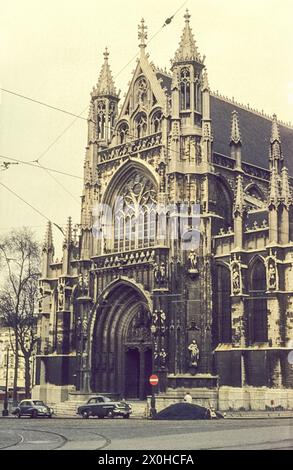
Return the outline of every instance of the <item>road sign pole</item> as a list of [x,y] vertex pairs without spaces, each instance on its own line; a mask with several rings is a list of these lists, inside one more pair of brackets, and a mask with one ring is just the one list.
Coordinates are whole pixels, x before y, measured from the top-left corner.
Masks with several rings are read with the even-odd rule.
[[153,374],[152,376],[151,374],[149,381],[152,388],[151,403],[150,415],[153,420],[156,415],[157,414],[156,407],[156,402],[155,391],[155,387],[157,386],[159,379],[157,375]]
[[155,388],[156,387],[152,386],[151,404],[150,414],[152,419],[156,416],[157,413],[156,408],[156,403],[155,392]]

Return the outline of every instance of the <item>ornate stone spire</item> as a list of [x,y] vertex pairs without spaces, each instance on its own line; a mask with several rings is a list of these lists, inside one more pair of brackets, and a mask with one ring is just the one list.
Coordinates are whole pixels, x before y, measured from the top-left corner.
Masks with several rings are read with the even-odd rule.
[[278,123],[277,121],[277,117],[274,113],[273,117],[271,133],[270,144],[270,168],[274,167],[276,168],[278,173],[280,174],[280,171],[282,167],[283,161],[283,159],[281,147],[281,142]]
[[143,17],[141,20],[141,22],[138,26],[138,38],[140,42],[139,45],[141,52],[145,52],[144,51],[146,47],[147,33],[147,26],[145,25],[145,21]]
[[281,142],[278,123],[277,121],[277,117],[275,113],[273,116],[271,135],[271,137],[270,141],[272,145],[274,142],[278,142],[280,144]]
[[72,243],[73,239],[72,233],[73,235],[72,228],[72,218],[70,217],[68,217],[66,231],[65,240],[63,241],[67,244],[68,244]]
[[103,52],[104,58],[104,62],[101,70],[96,88],[93,90],[93,94],[97,96],[98,95],[106,95],[117,96],[117,94],[114,82],[109,64],[108,60],[109,54],[107,47],[106,46],[104,54]]
[[284,204],[288,207],[289,204],[292,203],[292,198],[291,194],[290,189],[288,174],[288,169],[285,167],[284,166],[281,172],[281,199]]
[[49,221],[47,225],[46,234],[45,232],[44,246],[43,244],[44,249],[53,249],[54,247],[53,242],[52,225],[51,221]]
[[184,16],[185,20],[185,24],[181,38],[179,46],[175,54],[174,61],[172,62],[179,62],[186,61],[190,60],[195,61],[202,63],[203,61],[197,49],[196,43],[191,29],[189,21],[190,19],[190,15],[187,9]]
[[239,125],[239,119],[237,111],[233,111],[232,114],[231,134],[231,136],[230,143],[233,144],[237,145],[241,145],[241,135]]

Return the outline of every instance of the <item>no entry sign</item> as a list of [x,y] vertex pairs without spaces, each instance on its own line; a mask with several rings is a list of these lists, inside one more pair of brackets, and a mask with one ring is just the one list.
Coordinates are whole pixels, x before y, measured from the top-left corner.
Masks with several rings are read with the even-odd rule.
[[159,380],[158,376],[154,374],[150,376],[149,381],[150,385],[155,386],[158,384]]

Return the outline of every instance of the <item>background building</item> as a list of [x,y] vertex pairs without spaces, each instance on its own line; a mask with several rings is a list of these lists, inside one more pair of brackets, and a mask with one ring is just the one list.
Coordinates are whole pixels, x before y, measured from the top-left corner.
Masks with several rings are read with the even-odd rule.
[[[14,371],[14,365],[15,359],[13,350],[11,346],[11,342],[14,342],[13,336],[13,332],[9,331],[9,329],[4,327],[0,327],[0,389],[4,390],[6,385],[6,377],[7,353],[7,349],[9,346],[9,357],[8,380],[8,387],[11,391],[13,389]],[[19,360],[18,375],[18,388],[23,389],[25,384],[24,377],[25,372],[24,361],[23,357],[20,356]]]
[[[40,286],[39,345],[35,395],[50,401],[64,400],[72,386],[83,392],[108,392],[143,399],[150,393],[148,378],[152,371],[158,373],[161,400],[182,396],[188,388],[195,399],[214,403],[221,408],[261,408],[278,405],[287,408],[293,406],[292,367],[287,360],[293,337],[293,211],[292,207],[293,129],[278,121],[276,116],[270,117],[211,92],[204,60],[197,48],[190,26],[190,15],[186,11],[184,30],[172,62],[170,73],[155,66],[146,53],[147,30],[143,20],[139,28],[140,55],[122,106],[118,108],[119,97],[111,74],[107,49],[98,81],[91,94],[79,233],[75,231],[69,218],[61,261],[54,260],[52,228],[49,223],[43,250],[43,265]],[[159,223],[158,207],[168,207],[166,224]],[[112,208],[116,214],[111,223],[99,204]],[[117,200],[123,201],[117,210]]]

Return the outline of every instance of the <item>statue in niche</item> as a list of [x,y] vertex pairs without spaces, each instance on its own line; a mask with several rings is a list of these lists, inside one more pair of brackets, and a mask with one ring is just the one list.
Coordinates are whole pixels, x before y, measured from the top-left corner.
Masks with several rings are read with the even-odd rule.
[[195,340],[192,340],[192,341],[188,347],[188,349],[190,356],[190,366],[192,367],[196,367],[198,366],[199,356],[199,349],[197,344]]
[[64,284],[62,283],[61,282],[58,286],[58,303],[59,309],[62,309],[64,305]]
[[268,262],[268,266],[267,271],[268,269],[268,288],[273,290],[277,289],[277,281],[276,264],[274,259],[272,258],[270,258]]
[[236,295],[240,293],[241,289],[240,266],[238,262],[234,262],[232,265],[231,273],[232,275],[232,291],[233,295]]
[[154,275],[155,281],[158,286],[161,286],[165,284],[166,282],[166,267],[164,262],[162,262],[159,264],[155,263],[154,268]]
[[197,254],[196,254],[195,250],[191,250],[188,257],[188,271],[192,273],[193,272],[198,272],[197,266],[198,258]]

